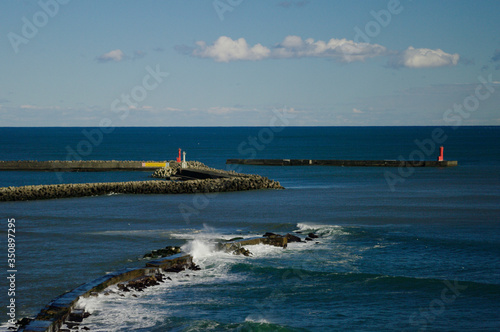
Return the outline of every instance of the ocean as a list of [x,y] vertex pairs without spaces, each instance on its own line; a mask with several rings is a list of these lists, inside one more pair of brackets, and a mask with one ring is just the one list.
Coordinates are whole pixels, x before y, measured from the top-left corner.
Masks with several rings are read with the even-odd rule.
[[[15,295],[9,295],[10,282],[4,276],[0,285],[0,328],[7,328],[9,302],[14,297],[16,318],[33,317],[51,300],[65,292],[110,272],[124,268],[145,266],[143,255],[153,249],[178,245],[193,256],[201,271],[185,271],[171,276],[172,280],[139,293],[118,294],[112,286],[110,294],[80,300],[79,305],[92,314],[82,324],[94,331],[500,331],[500,127],[478,127],[339,127],[119,128],[105,132],[98,128],[0,128],[0,160],[171,160],[177,158],[178,147],[187,152],[186,159],[200,161],[212,167],[262,175],[278,181],[287,189],[192,195],[113,195],[40,201],[0,203],[0,249],[4,258],[2,275],[7,276],[8,220],[15,219],[16,259]],[[435,160],[440,146],[444,146],[444,159],[458,161],[458,166],[449,168],[415,168],[335,167],[312,166],[288,167],[225,165],[226,159],[234,158],[391,160],[396,159]],[[41,184],[147,180],[152,172],[46,172],[0,171],[0,187]],[[214,251],[214,240],[262,235],[266,232],[284,234],[294,232],[303,237],[312,231],[321,237],[306,243],[290,243],[286,249],[261,245],[247,247],[254,255],[245,257]]]

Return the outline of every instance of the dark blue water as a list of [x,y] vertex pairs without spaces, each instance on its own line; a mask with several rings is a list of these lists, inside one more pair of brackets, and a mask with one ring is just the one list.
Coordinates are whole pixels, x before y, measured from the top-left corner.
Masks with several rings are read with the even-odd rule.
[[[203,270],[175,275],[170,283],[149,289],[137,297],[114,294],[82,300],[80,305],[93,313],[85,323],[94,331],[303,331],[356,330],[498,331],[500,324],[500,127],[477,127],[445,128],[438,142],[432,139],[433,127],[309,128],[291,128],[276,132],[263,128],[116,128],[112,133],[100,135],[97,128],[0,128],[0,160],[108,159],[123,160],[175,160],[179,146],[187,151],[187,159],[201,161],[212,167],[225,168],[227,158],[382,159],[436,159],[439,145],[445,146],[445,159],[458,161],[460,166],[452,168],[418,168],[407,170],[385,168],[232,166],[243,172],[263,174],[280,182],[288,189],[200,195],[119,195],[43,201],[0,203],[0,215],[3,221],[0,246],[7,253],[7,218],[16,218],[17,259],[16,300],[18,317],[33,316],[50,300],[65,291],[117,269],[144,265],[143,253],[168,245],[181,245],[192,254]],[[260,235],[266,232],[314,231],[321,235],[317,243],[291,244],[286,250],[261,246],[247,247],[255,256],[243,257],[214,252],[212,240],[240,235]],[[148,172],[74,173],[0,172],[0,186],[52,183],[93,182],[148,179]],[[0,285],[0,322],[6,322],[7,284],[5,280]]]

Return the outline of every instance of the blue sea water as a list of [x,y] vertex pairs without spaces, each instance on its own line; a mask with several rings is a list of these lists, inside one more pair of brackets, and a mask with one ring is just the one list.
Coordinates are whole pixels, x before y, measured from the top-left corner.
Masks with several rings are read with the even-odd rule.
[[[197,160],[215,168],[226,168],[225,161],[230,158],[377,159],[436,159],[439,145],[444,145],[444,159],[458,161],[459,167],[447,168],[296,167],[231,166],[241,172],[261,174],[279,181],[286,189],[200,195],[116,195],[40,201],[0,203],[0,250],[5,250],[3,274],[7,275],[7,219],[16,219],[16,313],[18,317],[33,316],[49,301],[62,293],[111,271],[144,265],[143,253],[168,245],[181,245],[203,269],[173,275],[172,281],[136,294],[123,297],[116,293],[81,300],[79,304],[93,314],[83,322],[93,331],[326,331],[345,330],[368,331],[500,331],[500,127],[494,127],[291,127],[278,131],[269,128],[243,127],[238,128],[118,128],[104,135],[98,128],[0,128],[0,160],[60,160],[80,158],[88,160],[170,160],[176,158],[178,147],[187,151],[187,160]],[[35,184],[147,180],[149,172],[26,172],[2,171],[0,175],[0,187]],[[253,257],[235,256],[214,251],[212,242],[221,238],[263,235],[267,231],[279,233],[298,231],[303,236],[312,231],[321,236],[316,242],[290,244],[286,249],[263,246],[250,246]],[[8,283],[4,277],[0,287],[0,323],[7,323]]]

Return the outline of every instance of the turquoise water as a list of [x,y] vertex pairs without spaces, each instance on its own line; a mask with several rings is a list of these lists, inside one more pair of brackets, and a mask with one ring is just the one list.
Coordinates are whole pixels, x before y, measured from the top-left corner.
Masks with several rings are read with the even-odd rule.
[[[179,146],[187,151],[187,160],[198,160],[213,167],[224,168],[227,158],[373,159],[408,159],[422,151],[428,160],[435,160],[439,144],[445,146],[445,159],[458,161],[460,166],[452,168],[418,168],[409,174],[397,169],[379,168],[235,166],[243,172],[262,174],[280,182],[288,189],[200,195],[118,195],[42,201],[0,203],[0,214],[5,223],[1,231],[1,246],[7,253],[7,218],[16,218],[16,300],[18,317],[33,316],[50,300],[64,292],[104,274],[125,267],[143,266],[142,254],[167,245],[182,245],[203,269],[172,275],[172,281],[133,296],[113,294],[84,300],[79,303],[93,314],[84,322],[93,331],[303,331],[360,330],[497,331],[500,326],[500,127],[480,127],[444,128],[445,141],[431,145],[433,127],[293,128],[271,133],[264,128],[118,128],[109,134],[84,135],[82,128],[0,128],[0,160],[64,160],[80,147],[81,159],[152,160],[175,159]],[[299,231],[303,234],[313,231],[321,235],[316,243],[290,244],[287,249],[259,246],[248,247],[254,257],[241,257],[215,252],[212,247],[214,239],[261,235],[268,231],[280,233]],[[0,172],[0,186],[51,183],[93,182],[148,179],[150,173],[136,172],[94,173]],[[0,301],[7,304],[8,285],[4,278]],[[2,304],[0,322],[7,322],[6,309]]]

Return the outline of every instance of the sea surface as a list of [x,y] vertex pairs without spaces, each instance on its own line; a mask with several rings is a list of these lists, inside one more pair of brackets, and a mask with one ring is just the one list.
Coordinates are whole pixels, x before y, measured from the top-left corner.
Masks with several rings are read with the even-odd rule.
[[[84,283],[121,268],[145,266],[143,255],[149,251],[176,244],[193,255],[201,271],[186,271],[171,276],[171,281],[138,293],[121,296],[117,293],[80,300],[79,304],[92,314],[83,324],[94,331],[500,331],[500,127],[294,127],[282,128],[239,127],[235,128],[120,128],[104,133],[98,128],[0,128],[0,160],[171,160],[177,157],[178,148],[185,150],[187,160],[197,160],[213,167],[263,175],[278,181],[287,189],[192,195],[113,195],[40,201],[0,203],[0,251],[3,258],[0,288],[0,329],[7,327],[8,282],[7,277],[7,219],[15,218],[16,266],[15,298],[17,318],[34,316],[53,298]],[[442,144],[445,160],[458,160],[458,166],[450,168],[286,167],[224,165],[228,158],[373,159],[418,159],[435,160]],[[39,184],[147,180],[151,172],[37,172],[3,171],[0,175],[0,187]],[[321,236],[313,242],[291,244],[285,249],[266,246],[247,246],[254,256],[246,257],[217,252],[213,249],[213,241],[240,236],[259,236],[266,232],[285,233],[295,232],[303,238],[311,231]]]

